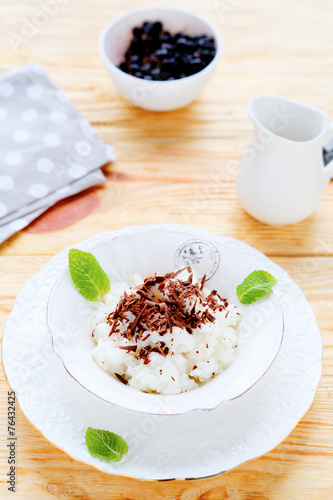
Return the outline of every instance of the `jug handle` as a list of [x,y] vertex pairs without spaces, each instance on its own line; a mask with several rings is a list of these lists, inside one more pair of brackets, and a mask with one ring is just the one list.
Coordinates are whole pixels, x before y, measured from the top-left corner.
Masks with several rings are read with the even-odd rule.
[[[328,184],[331,179],[333,179],[333,158],[324,168],[324,178],[325,184]],[[332,121],[327,128],[327,132],[325,135],[325,140],[324,144],[326,144],[329,140],[333,138],[333,123]]]
[[[333,180],[333,158],[324,168],[324,179],[326,185],[332,178]],[[325,136],[325,143],[327,143],[333,136],[333,122],[331,122],[328,126],[327,133]]]

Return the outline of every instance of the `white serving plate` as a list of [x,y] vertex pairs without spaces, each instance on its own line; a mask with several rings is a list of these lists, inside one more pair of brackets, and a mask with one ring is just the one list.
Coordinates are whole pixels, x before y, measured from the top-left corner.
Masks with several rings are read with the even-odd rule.
[[[282,269],[257,250],[237,240],[212,234],[194,227],[177,225],[133,226],[122,230],[97,235],[82,244],[81,249],[107,241],[111,236],[156,231],[167,232],[171,229],[187,238],[204,238],[219,242],[241,253],[258,267],[271,272],[279,281],[275,292],[282,306],[285,322],[285,334],[278,356],[270,369],[256,385],[239,398],[224,403],[214,410],[194,412],[179,416],[147,415],[130,412],[108,404],[79,387],[67,373],[53,351],[46,323],[46,304],[53,284],[67,264],[67,250],[62,251],[50,260],[41,271],[28,281],[19,294],[5,328],[2,351],[4,367],[9,384],[16,393],[18,403],[26,416],[48,440],[75,458],[106,472],[144,479],[164,479],[202,478],[226,471],[268,452],[286,438],[311,405],[321,376],[322,340],[313,312],[300,289]],[[106,462],[90,455],[85,445],[84,437],[87,426],[107,429],[122,435],[130,446],[129,453],[119,463]]]
[[206,284],[211,290],[216,289],[220,295],[239,308],[241,315],[234,363],[212,380],[198,388],[178,395],[169,396],[145,393],[125,385],[101,369],[92,357],[91,352],[96,345],[92,335],[91,318],[94,304],[83,298],[73,285],[67,264],[52,290],[47,307],[47,320],[52,337],[52,344],[68,373],[84,388],[105,401],[134,411],[162,415],[176,415],[199,409],[213,409],[223,402],[240,396],[252,387],[267,371],[278,353],[283,337],[283,316],[281,306],[274,293],[251,305],[242,305],[236,294],[237,285],[256,268],[255,264],[236,251],[215,238],[188,238],[186,234],[169,228],[161,231],[159,227],[151,227],[149,232],[145,231],[110,235],[108,239],[98,244],[84,245],[85,249],[93,253],[112,282],[125,282],[131,284],[134,275],[138,274],[144,278],[154,272],[161,275],[185,266],[189,263],[198,276],[207,275]]

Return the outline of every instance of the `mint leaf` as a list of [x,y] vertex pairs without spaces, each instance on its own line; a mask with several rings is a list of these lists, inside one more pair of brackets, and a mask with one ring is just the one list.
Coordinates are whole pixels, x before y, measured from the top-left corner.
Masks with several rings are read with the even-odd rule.
[[91,428],[92,427],[88,427],[85,437],[86,444],[88,449],[92,456],[94,456],[110,461],[117,462],[121,460],[122,456],[128,452],[128,446],[124,439],[120,436],[109,431]]
[[96,301],[104,294],[110,292],[110,282],[108,277],[94,256],[90,253],[81,251],[77,249],[70,249],[69,254],[69,270],[73,282],[78,291],[89,301]]
[[271,291],[273,286],[276,285],[278,280],[266,271],[259,270],[251,273],[237,288],[236,292],[242,304],[250,304],[259,300]]

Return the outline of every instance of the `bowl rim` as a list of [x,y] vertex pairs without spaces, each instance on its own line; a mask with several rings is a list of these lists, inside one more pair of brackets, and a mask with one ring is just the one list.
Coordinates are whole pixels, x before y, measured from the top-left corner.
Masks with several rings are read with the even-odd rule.
[[[146,415],[171,416],[176,416],[185,415],[193,412],[206,411],[212,411],[224,403],[240,398],[256,385],[265,375],[269,371],[276,359],[282,345],[285,333],[285,320],[282,305],[273,289],[271,293],[279,309],[281,320],[281,335],[280,342],[268,366],[254,383],[240,393],[235,396],[226,398],[211,406],[195,406],[188,410],[181,411],[177,410],[172,412],[145,410],[147,411],[135,409],[111,400],[97,394],[89,389],[72,374],[61,354],[57,351],[52,330],[49,319],[50,302],[55,288],[69,268],[66,262],[66,266],[56,279],[51,289],[47,300],[46,311],[46,324],[50,335],[52,348],[55,353],[60,360],[64,368],[71,378],[89,393],[98,398],[106,403],[122,408],[123,410]],[[96,248],[122,236],[129,236],[126,232],[127,226],[123,234],[118,231],[108,231],[109,238],[102,242],[98,242],[90,246],[90,248],[83,250],[91,252]],[[240,257],[245,260],[256,270],[257,268],[254,263],[241,253],[233,248],[232,251]],[[154,396],[167,399],[169,395],[158,394]],[[150,230],[158,230],[157,225],[149,225]],[[173,231],[173,224],[169,224],[168,230]],[[133,227],[146,228],[149,226],[135,226]],[[173,399],[182,394],[172,395]],[[75,245],[78,246],[86,241],[85,240]],[[227,246],[222,241],[220,246]],[[223,372],[223,371],[217,375],[216,380]],[[205,231],[209,234],[217,236],[212,233]],[[145,234],[143,231],[138,234]],[[68,250],[74,247],[70,246]]]
[[[223,38],[218,29],[210,20],[198,13],[187,9],[163,5],[149,5],[151,6],[140,7],[128,10],[116,16],[108,22],[101,32],[98,43],[100,55],[104,63],[109,69],[117,74],[122,76],[129,81],[144,82],[148,84],[168,85],[177,85],[181,82],[193,80],[198,78],[202,75],[213,69],[218,63],[223,51]],[[175,13],[179,12],[196,17],[199,20],[203,22],[212,30],[216,45],[216,54],[207,66],[196,73],[185,77],[173,80],[147,80],[125,73],[113,63],[107,55],[105,45],[106,36],[113,27],[120,21],[133,14],[147,11],[147,13],[152,10],[159,10],[164,11],[174,11]]]

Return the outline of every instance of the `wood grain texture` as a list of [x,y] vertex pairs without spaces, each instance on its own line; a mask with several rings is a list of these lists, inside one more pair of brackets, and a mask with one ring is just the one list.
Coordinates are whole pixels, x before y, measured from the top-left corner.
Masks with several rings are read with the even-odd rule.
[[[294,226],[273,229],[254,220],[239,207],[234,186],[235,171],[251,134],[251,125],[246,109],[248,98],[261,93],[277,94],[323,108],[333,117],[332,27],[333,3],[327,0],[183,0],[182,5],[204,14],[220,27],[225,45],[223,58],[214,77],[200,97],[193,104],[175,112],[156,114],[137,109],[120,97],[111,84],[98,54],[97,43],[99,33],[109,18],[139,4],[133,0],[62,0],[44,24],[16,50],[12,43],[13,35],[22,35],[26,23],[36,18],[43,4],[38,0],[2,0],[0,4],[0,70],[6,70],[29,61],[43,64],[53,80],[64,89],[85,118],[89,120],[102,140],[116,147],[117,161],[106,166],[107,184],[89,191],[96,201],[94,209],[84,218],[60,230],[57,223],[41,234],[31,229],[22,231],[0,246],[0,318],[1,332],[20,288],[54,254],[64,248],[99,232],[133,224],[164,222],[190,224],[240,239],[264,252],[285,269],[302,289],[314,310],[324,338],[323,376],[312,407],[287,439],[268,454],[242,466],[227,474],[200,481],[143,482],[105,474],[72,459],[46,441],[19,410],[17,417],[18,438],[18,486],[15,498],[22,500],[118,499],[135,500],[151,499],[182,500],[266,500],[331,499],[333,487],[333,229],[333,182],[328,186],[318,210],[308,219]],[[13,496],[6,488],[6,417],[7,385],[2,370],[0,376],[0,498]],[[152,0],[143,0],[139,5],[148,5]],[[168,5],[180,4],[173,0]]]

